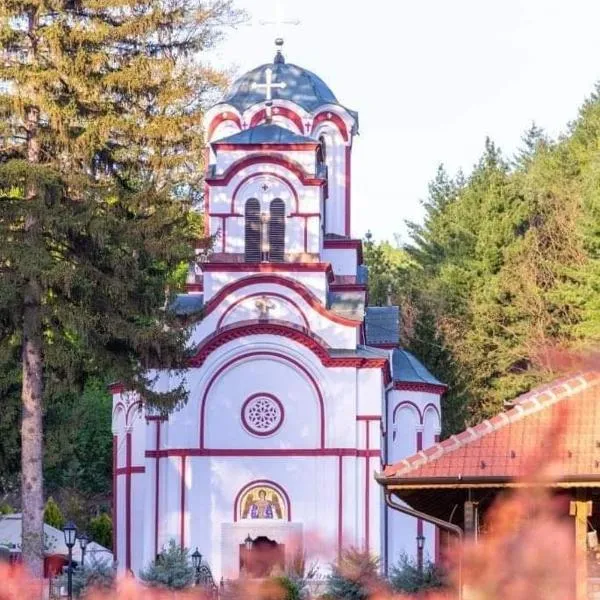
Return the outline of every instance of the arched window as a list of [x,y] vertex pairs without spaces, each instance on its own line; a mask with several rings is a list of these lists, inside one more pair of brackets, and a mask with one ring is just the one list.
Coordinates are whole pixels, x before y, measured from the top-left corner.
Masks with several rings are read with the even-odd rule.
[[270,205],[269,232],[269,260],[272,262],[283,262],[285,250],[285,203],[280,199],[274,199]]
[[260,204],[258,199],[252,198],[246,201],[245,208],[245,262],[260,262],[261,254],[261,232],[260,209]]

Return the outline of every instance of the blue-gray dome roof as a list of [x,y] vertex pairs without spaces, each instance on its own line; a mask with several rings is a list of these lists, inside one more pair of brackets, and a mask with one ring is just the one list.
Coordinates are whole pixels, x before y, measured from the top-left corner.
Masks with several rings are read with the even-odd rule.
[[266,80],[266,69],[271,68],[273,72],[273,83],[285,83],[286,87],[282,89],[273,89],[273,100],[285,100],[293,102],[310,112],[326,104],[338,104],[336,97],[327,85],[315,74],[296,65],[278,61],[274,63],[264,64],[250,71],[235,81],[222,101],[235,107],[241,112],[256,104],[265,101],[265,93],[263,89],[253,89],[253,84],[264,84]]

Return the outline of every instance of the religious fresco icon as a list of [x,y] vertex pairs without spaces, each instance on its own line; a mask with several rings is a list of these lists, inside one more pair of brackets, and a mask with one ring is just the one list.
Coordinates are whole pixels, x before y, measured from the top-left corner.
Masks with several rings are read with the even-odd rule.
[[271,487],[262,485],[249,489],[243,496],[240,503],[242,519],[265,519],[282,520],[285,516],[285,504],[279,492]]

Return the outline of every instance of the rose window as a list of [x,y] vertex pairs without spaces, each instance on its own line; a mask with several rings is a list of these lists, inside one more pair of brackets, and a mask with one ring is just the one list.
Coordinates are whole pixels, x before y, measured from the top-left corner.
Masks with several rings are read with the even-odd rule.
[[261,394],[252,396],[246,400],[242,408],[242,421],[247,430],[254,434],[263,436],[270,435],[277,431],[282,424],[284,414],[283,407],[278,399],[271,395],[267,394]]

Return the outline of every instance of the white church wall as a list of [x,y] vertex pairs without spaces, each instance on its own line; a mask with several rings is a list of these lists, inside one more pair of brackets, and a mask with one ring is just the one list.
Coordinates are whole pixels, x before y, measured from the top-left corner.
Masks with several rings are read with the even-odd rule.
[[336,276],[356,276],[357,272],[357,254],[355,249],[331,249],[323,248],[321,255],[323,262],[330,262]]
[[[204,272],[204,301],[207,302],[220,291],[223,287],[240,279],[254,275],[259,274],[259,271],[241,271],[233,269],[232,271],[219,271],[221,272],[207,271]],[[322,304],[326,304],[326,294],[328,286],[327,281],[327,274],[323,272],[297,271],[293,270],[293,265],[290,265],[290,272],[280,272],[281,277],[287,277],[295,280],[309,289],[319,300]]]

